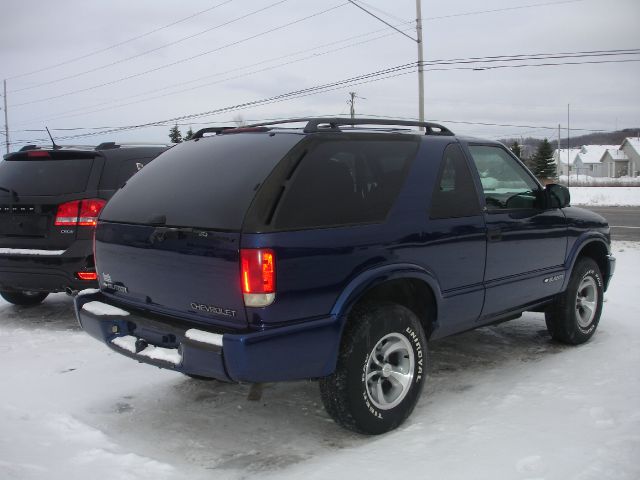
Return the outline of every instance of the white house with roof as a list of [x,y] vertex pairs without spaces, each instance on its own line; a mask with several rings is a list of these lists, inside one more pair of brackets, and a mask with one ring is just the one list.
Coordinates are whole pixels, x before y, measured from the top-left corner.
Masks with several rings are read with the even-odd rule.
[[583,175],[591,177],[605,177],[616,178],[624,176],[636,177],[640,175],[640,138],[626,138],[621,146],[613,145],[587,145],[574,149],[562,149],[554,151],[554,157],[559,175],[567,175],[570,169],[572,175]]
[[604,174],[603,176],[612,177],[620,177],[625,176],[636,177],[640,175],[640,138],[633,138],[629,137],[625,139],[620,147],[615,149],[609,149],[603,153],[600,160]]
[[579,148],[575,148],[571,149],[565,149],[555,150],[554,155],[554,159],[556,163],[557,167],[557,175],[568,175],[569,165],[571,165],[571,173],[574,174],[575,172],[575,164],[577,156],[581,149]]

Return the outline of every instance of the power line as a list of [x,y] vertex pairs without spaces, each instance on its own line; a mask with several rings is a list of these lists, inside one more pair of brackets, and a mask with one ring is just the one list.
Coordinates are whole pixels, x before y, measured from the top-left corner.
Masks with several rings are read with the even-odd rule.
[[417,42],[418,40],[407,34],[390,23],[381,18],[352,0],[348,0],[348,2],[360,9],[369,15],[375,18],[381,22],[388,26],[397,32],[408,38],[414,42]]
[[[23,88],[10,91],[19,92],[55,83],[116,65],[148,54],[190,39],[278,5],[289,0],[282,0],[276,3],[211,28],[146,51],[139,54],[72,75],[71,75]],[[6,78],[9,79],[20,78],[64,65],[101,53],[142,38],[185,21],[229,3],[234,0],[227,0],[219,4],[135,37],[63,62],[29,72]],[[561,0],[563,1],[550,2],[518,6],[496,9],[466,12],[455,14],[433,17],[425,17],[422,21],[429,21],[466,16],[476,15],[531,8],[581,2],[585,0]],[[414,39],[401,30],[358,5],[353,0],[346,0],[379,20],[389,27],[415,41]],[[385,11],[361,1],[356,1],[370,8],[381,12],[393,18],[397,19],[403,24],[413,23],[411,21],[403,20]],[[108,83],[95,86],[96,88],[112,84]],[[86,90],[80,90],[69,94],[82,92]],[[125,77],[120,80],[125,80],[133,77]],[[156,71],[155,69],[140,74]],[[17,104],[13,106],[20,106],[24,104]],[[345,5],[341,3],[338,7]],[[213,53],[209,51],[204,54]],[[51,98],[39,100],[43,101]],[[171,66],[175,64],[167,64]]]
[[[427,71],[466,70],[482,71],[501,68],[532,67],[581,64],[589,62],[572,62],[511,65],[486,65],[494,63],[522,62],[528,60],[553,60],[590,57],[604,57],[618,55],[640,55],[640,49],[616,49],[614,50],[601,50],[574,52],[542,53],[460,58],[448,59],[439,59],[426,61],[422,64],[427,67],[432,66],[479,65],[475,66],[451,68],[431,68]],[[111,106],[105,108],[82,112],[75,115],[62,115],[45,119],[43,121],[59,118],[66,118],[109,110],[178,94],[215,85],[220,83],[245,77],[327,54],[388,36],[393,33],[389,33],[372,39],[350,44],[309,56],[257,70],[177,91],[150,97],[146,94],[129,97],[123,99],[147,96],[143,99],[114,106],[114,101],[104,103]],[[612,63],[610,62],[600,61],[592,63]],[[301,51],[290,55],[295,55],[306,52]],[[33,123],[32,120],[21,124]]]
[[581,2],[586,0],[564,0],[560,1],[541,3],[517,6],[495,9],[476,11],[433,17],[427,17],[423,18],[423,21],[429,21],[468,16],[483,14],[494,13],[539,7],[550,6],[573,3]]
[[[135,125],[125,126],[106,130],[63,137],[59,140],[88,137],[94,135],[114,133],[164,124],[176,123],[180,121],[203,117],[259,106],[280,102],[343,88],[347,86],[351,86],[378,81],[412,73],[417,69],[417,62],[412,62],[364,74],[354,77],[290,92],[263,99],[243,103],[203,112]],[[548,128],[554,131],[555,127],[537,127],[539,126],[481,123],[475,122],[476,125],[525,128]],[[440,121],[451,123],[473,123],[467,122],[447,120]],[[459,67],[454,69],[469,69],[469,67]]]
[[233,0],[226,0],[221,3],[200,11],[193,14],[147,32],[128,39],[88,53],[59,63],[28,72],[8,77],[6,79],[12,79],[19,78],[31,75],[55,68],[75,62],[104,52],[121,46],[143,38],[186,21],[232,2]]
[[[198,78],[190,81],[170,85],[155,90],[110,101],[87,107],[83,107],[67,111],[57,116],[23,122],[21,124],[28,124],[62,118],[67,118],[119,108],[152,100],[180,94],[191,91],[212,86],[224,82],[246,77],[303,61],[316,58],[384,38],[395,34],[383,29],[329,43],[308,49],[299,51],[286,55],[239,67],[223,72]],[[371,35],[382,31],[389,32],[382,35],[338,47],[322,52],[310,54],[304,57],[252,71],[215,81],[159,95],[149,97],[150,94],[185,85],[209,78],[217,77],[240,70],[244,70],[253,66],[257,66],[279,60],[288,58],[353,39]],[[141,97],[147,97],[136,101],[118,104],[113,103]],[[90,109],[108,104],[108,107],[95,110]],[[68,115],[64,114],[80,111],[79,113]]]
[[53,96],[11,105],[13,107],[17,107],[29,105],[88,91],[122,82],[123,81],[135,78],[192,60],[246,42],[302,22],[321,15],[325,14],[348,4],[347,2],[335,6],[298,19],[264,31],[204,52],[169,63],[141,72],[123,77],[107,82]]
[[237,22],[275,7],[290,0],[280,0],[267,6],[240,16],[228,21],[219,24],[196,33],[183,37],[179,39],[159,46],[139,53],[119,60],[108,63],[77,73],[50,80],[26,87],[10,91],[13,92],[20,92],[37,88],[57,83],[91,73],[95,72],[144,56],[183,42]]

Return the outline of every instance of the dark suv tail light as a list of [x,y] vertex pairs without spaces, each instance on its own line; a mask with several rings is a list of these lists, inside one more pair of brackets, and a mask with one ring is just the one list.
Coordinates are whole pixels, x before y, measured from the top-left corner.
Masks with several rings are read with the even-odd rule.
[[80,208],[80,213],[78,223],[78,225],[83,226],[90,226],[95,227],[97,224],[97,219],[100,212],[106,203],[106,201],[101,199],[90,199],[88,200],[82,200]]
[[240,254],[242,288],[245,306],[254,307],[262,307],[270,305],[275,299],[276,286],[275,269],[276,260],[274,251],[270,249],[241,249]]
[[57,211],[54,224],[56,226],[88,226],[95,227],[97,223],[97,219],[100,212],[106,203],[106,201],[101,199],[87,199],[83,200],[76,200],[59,205]]

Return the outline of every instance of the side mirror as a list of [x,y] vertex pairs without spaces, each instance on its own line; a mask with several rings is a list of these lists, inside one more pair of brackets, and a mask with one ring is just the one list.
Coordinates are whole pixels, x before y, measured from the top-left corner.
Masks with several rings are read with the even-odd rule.
[[557,208],[563,208],[569,206],[570,202],[570,193],[568,188],[562,185],[558,184],[548,184],[545,188],[545,204],[546,208],[550,209]]

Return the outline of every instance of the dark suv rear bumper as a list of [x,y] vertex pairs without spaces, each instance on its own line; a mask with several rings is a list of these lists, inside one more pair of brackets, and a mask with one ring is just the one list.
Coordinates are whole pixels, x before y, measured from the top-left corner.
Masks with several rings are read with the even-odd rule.
[[[91,241],[78,242],[67,250],[59,251],[8,249],[0,249],[0,290],[20,290],[58,292],[64,291],[67,287],[77,291],[88,288],[97,288],[97,281],[84,281],[77,278],[76,272],[90,270]],[[37,254],[27,252],[38,252]]]
[[[206,327],[187,324],[179,319],[163,317],[128,308],[112,301],[100,292],[75,297],[76,315],[83,329],[89,334],[119,353],[142,362],[188,374],[204,376],[226,381],[261,382],[305,379],[325,376],[334,372],[340,339],[340,325],[335,317],[329,316],[289,326],[241,333],[226,333]],[[84,306],[91,302],[96,302],[89,306]]]

